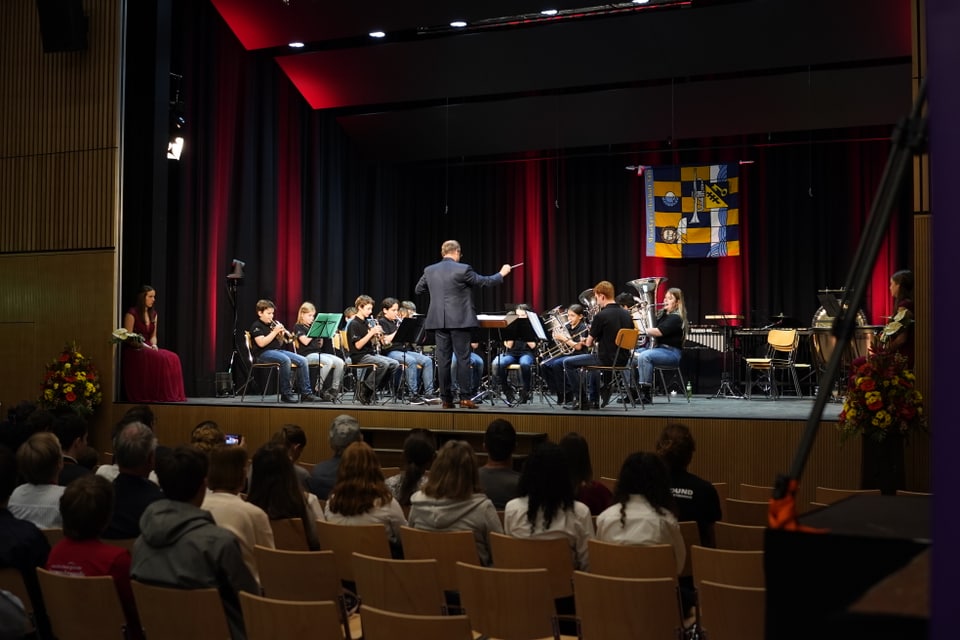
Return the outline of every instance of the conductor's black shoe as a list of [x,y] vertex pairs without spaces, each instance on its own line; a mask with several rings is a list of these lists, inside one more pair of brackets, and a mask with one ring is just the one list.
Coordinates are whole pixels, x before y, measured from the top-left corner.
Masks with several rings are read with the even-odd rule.
[[282,402],[289,403],[299,403],[299,397],[294,394],[283,394],[281,397]]

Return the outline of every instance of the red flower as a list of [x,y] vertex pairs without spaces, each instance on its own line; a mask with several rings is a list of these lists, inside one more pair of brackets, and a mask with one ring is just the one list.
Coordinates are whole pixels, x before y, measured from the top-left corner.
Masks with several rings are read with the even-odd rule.
[[873,391],[876,387],[876,383],[874,379],[870,377],[864,377],[859,381],[858,388],[863,391]]
[[69,402],[74,402],[77,398],[77,396],[72,392],[70,392],[65,395],[66,400]]
[[60,355],[59,360],[60,363],[67,362],[70,358],[70,354],[66,352],[65,352]]

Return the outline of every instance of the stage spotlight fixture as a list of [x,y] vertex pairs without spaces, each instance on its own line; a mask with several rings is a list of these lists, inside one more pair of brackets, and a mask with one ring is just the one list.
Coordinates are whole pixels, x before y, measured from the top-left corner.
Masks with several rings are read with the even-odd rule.
[[450,22],[450,27],[457,28],[464,28],[467,26],[467,22],[462,20],[456,20]]
[[243,269],[247,263],[238,259],[233,259],[231,267],[231,273],[226,276],[228,280],[242,280],[244,277]]
[[373,31],[371,31],[368,35],[373,38],[378,39],[384,38],[387,34],[383,31],[377,30]]
[[167,154],[167,159],[179,160],[183,151],[185,139],[184,135],[186,122],[185,113],[185,105],[181,99],[181,84],[183,76],[179,74],[170,73],[171,89],[172,97],[169,103],[169,136]]

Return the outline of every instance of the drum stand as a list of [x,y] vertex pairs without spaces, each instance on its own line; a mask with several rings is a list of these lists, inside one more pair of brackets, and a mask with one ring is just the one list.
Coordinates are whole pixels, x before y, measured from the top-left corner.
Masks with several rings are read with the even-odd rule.
[[746,398],[743,394],[737,393],[733,387],[732,379],[733,373],[730,368],[728,361],[734,360],[736,356],[733,341],[733,327],[725,323],[721,326],[724,334],[724,350],[722,356],[722,362],[721,383],[719,388],[713,398]]

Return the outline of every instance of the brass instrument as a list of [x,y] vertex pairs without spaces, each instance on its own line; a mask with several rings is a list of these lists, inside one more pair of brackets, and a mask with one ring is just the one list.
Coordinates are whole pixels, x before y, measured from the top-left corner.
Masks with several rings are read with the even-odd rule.
[[[381,334],[374,334],[371,340],[374,346],[375,353],[380,356],[381,350]],[[367,318],[366,322],[369,328],[373,329],[379,325],[376,319],[372,318]]]
[[292,344],[296,338],[295,334],[287,330],[282,324],[275,320],[270,324],[270,330],[280,327],[281,331],[277,334],[277,338],[284,344]]
[[647,335],[646,330],[656,327],[657,317],[656,307],[663,305],[657,305],[657,294],[660,284],[668,279],[664,277],[649,277],[630,280],[627,284],[637,289],[641,296],[640,302],[630,309],[635,326],[640,333],[637,346],[651,348],[655,347],[655,338]]
[[579,296],[579,300],[584,307],[587,322],[592,322],[593,317],[600,311],[599,304],[592,288],[590,288],[581,292]]
[[565,319],[562,311],[562,307],[559,306],[546,313],[547,318],[544,322],[544,327],[554,339],[553,346],[546,347],[546,343],[541,343],[540,357],[543,364],[557,357],[569,354],[575,350],[566,343],[573,338],[567,328]]

